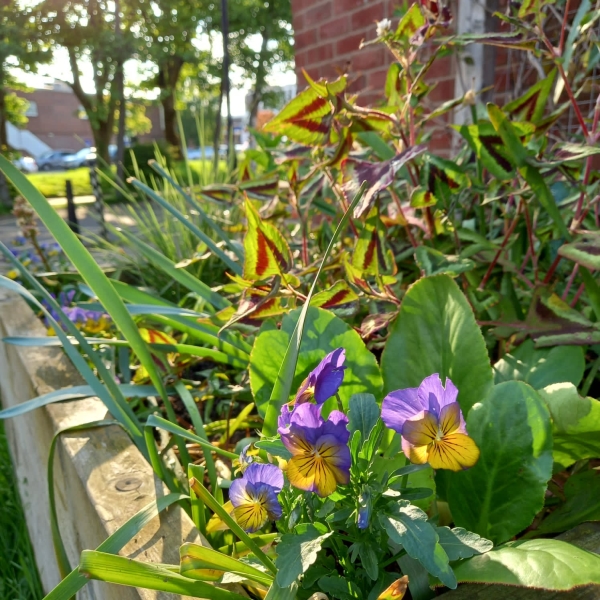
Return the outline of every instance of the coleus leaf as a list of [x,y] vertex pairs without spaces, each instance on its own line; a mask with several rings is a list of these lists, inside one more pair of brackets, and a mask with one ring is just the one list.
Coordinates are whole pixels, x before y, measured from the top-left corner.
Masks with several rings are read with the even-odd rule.
[[[508,180],[514,178],[514,162],[513,157],[499,134],[491,123],[487,121],[481,121],[475,125],[455,127],[464,138],[488,171],[496,177],[502,180]],[[534,131],[534,125],[523,123],[512,123],[521,139]]]
[[239,191],[245,193],[250,198],[263,201],[271,201],[278,193],[279,176],[260,179],[254,179],[250,181],[242,181],[239,185]]
[[315,82],[307,77],[310,87],[302,91],[292,100],[272,119],[263,127],[264,131],[286,135],[290,139],[299,143],[314,146],[328,143],[335,108],[332,99],[343,92],[347,84],[347,79],[343,77],[331,83],[325,82]]
[[468,177],[457,164],[452,161],[433,155],[428,155],[425,160],[421,173],[422,187],[416,188],[411,195],[411,206],[418,208],[435,205],[438,201],[443,200],[449,201],[451,195],[457,193],[461,188],[470,186],[470,181]]
[[407,12],[402,17],[394,34],[394,40],[397,41],[403,40],[408,41],[426,24],[426,20],[417,2],[411,5]]
[[415,259],[417,264],[426,276],[444,274],[455,277],[464,272],[474,269],[476,265],[472,260],[454,255],[445,255],[436,249],[421,245],[415,249]]
[[600,235],[591,233],[582,236],[574,242],[562,245],[558,250],[558,254],[578,264],[591,269],[600,269]]
[[404,597],[408,588],[408,576],[404,575],[404,576],[396,580],[377,597],[377,600],[402,600]]
[[262,220],[250,201],[246,200],[246,213],[248,221],[248,229],[244,239],[245,258],[244,271],[244,279],[255,281],[278,275],[284,276],[291,266],[291,254],[286,241],[276,227],[269,223]]
[[344,280],[340,280],[328,289],[315,294],[311,300],[310,305],[326,309],[329,309],[346,305],[352,304],[358,301],[358,296],[348,285]]
[[557,69],[553,69],[546,77],[535,84],[523,95],[505,105],[503,111],[509,114],[513,120],[520,121],[526,121],[537,125],[542,119],[544,115],[544,111],[557,73]]
[[225,202],[231,202],[235,194],[236,190],[234,186],[224,184],[222,185],[211,185],[203,187],[200,192],[200,195],[210,200]]
[[356,192],[362,183],[366,181],[368,186],[367,190],[354,211],[354,218],[359,218],[368,211],[374,202],[377,195],[393,183],[395,175],[406,163],[427,150],[425,145],[419,145],[408,148],[389,160],[375,163],[348,159],[342,163],[342,169],[345,181],[344,188],[346,192],[352,195]]
[[393,272],[395,267],[393,255],[390,250],[386,247],[385,238],[385,229],[379,215],[378,207],[374,206],[369,213],[356,245],[352,258],[352,264],[362,274],[377,276],[383,274],[389,274]]

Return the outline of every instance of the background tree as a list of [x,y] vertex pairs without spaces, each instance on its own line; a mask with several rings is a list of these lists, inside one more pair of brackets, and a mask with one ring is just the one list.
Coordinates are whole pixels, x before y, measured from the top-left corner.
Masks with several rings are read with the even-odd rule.
[[[28,71],[34,71],[39,63],[50,61],[51,56],[49,50],[40,36],[33,11],[15,0],[1,0],[0,5],[0,152],[5,153],[9,150],[8,146],[7,123],[23,124],[24,112],[27,104],[9,90],[19,87],[18,83],[11,72],[12,68],[19,68]],[[0,202],[8,206],[11,201],[6,179],[0,173]]]
[[198,64],[199,52],[194,43],[197,36],[199,6],[186,0],[137,0],[136,13],[141,17],[140,21],[141,33],[138,46],[138,55],[140,59],[152,62],[156,67],[156,71],[146,82],[147,87],[159,87],[159,97],[163,110],[166,142],[181,152],[181,143],[177,128],[177,109],[176,92],[185,66]]
[[[108,148],[113,134],[115,114],[119,101],[119,80],[127,60],[133,56],[135,27],[130,23],[120,36],[115,30],[114,2],[107,0],[44,0],[39,6],[40,15],[44,25],[44,34],[51,39],[53,44],[64,48],[67,52],[73,81],[68,83],[77,97],[88,117],[98,157],[107,163],[109,159]],[[89,94],[84,91],[81,80],[82,67],[85,60],[91,63],[93,71],[94,92]]]

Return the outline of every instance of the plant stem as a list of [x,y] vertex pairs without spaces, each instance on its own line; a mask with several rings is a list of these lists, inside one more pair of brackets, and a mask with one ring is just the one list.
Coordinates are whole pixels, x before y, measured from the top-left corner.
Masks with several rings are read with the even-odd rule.
[[396,193],[391,186],[388,189],[388,190],[398,209],[400,215],[405,223],[404,227],[410,242],[413,247],[418,247],[416,240],[413,235],[409,225],[402,208],[400,199]]
[[390,558],[379,565],[382,569],[397,561],[400,558],[406,554],[406,551],[403,549],[397,553]]

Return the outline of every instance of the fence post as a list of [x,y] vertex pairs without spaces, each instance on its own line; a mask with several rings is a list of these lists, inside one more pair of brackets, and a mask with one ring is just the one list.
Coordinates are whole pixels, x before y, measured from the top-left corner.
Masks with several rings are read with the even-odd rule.
[[108,234],[106,226],[104,211],[104,205],[102,195],[102,190],[98,178],[96,167],[96,161],[90,162],[90,180],[95,200],[93,207],[99,219],[101,228],[101,234],[106,240]]
[[80,232],[79,227],[74,200],[71,180],[66,180],[65,184],[66,184],[67,213],[67,220],[70,227],[73,232],[77,234]]

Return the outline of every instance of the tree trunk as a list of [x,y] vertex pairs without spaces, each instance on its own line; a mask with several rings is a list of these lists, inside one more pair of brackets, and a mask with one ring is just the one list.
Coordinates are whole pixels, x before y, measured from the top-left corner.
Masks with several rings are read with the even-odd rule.
[[122,182],[124,179],[124,167],[123,163],[124,159],[125,145],[126,113],[126,103],[124,89],[124,73],[123,66],[121,63],[117,71],[118,82],[117,82],[119,97],[119,114],[117,136],[117,149],[116,154],[117,176],[118,180]]
[[[7,124],[6,104],[5,100],[6,92],[4,87],[0,85],[0,153],[6,154],[8,150],[7,131],[6,132]],[[7,180],[3,173],[0,171],[0,204],[9,207],[12,205],[12,200]]]
[[213,160],[214,166],[213,166],[215,174],[218,172],[219,153],[221,138],[222,122],[222,107],[224,91],[224,84],[222,79],[221,81],[219,94],[219,98],[216,109],[216,114],[214,136],[213,144],[214,152]]
[[165,139],[168,144],[176,149],[177,159],[181,158],[183,154],[181,144],[181,140],[178,132],[175,96],[177,85],[181,71],[185,63],[183,59],[177,56],[171,56],[159,66],[158,86],[161,92],[160,95],[163,111],[165,130]]
[[98,165],[101,169],[105,164],[109,164],[110,159],[108,149],[112,137],[113,129],[113,119],[98,121],[97,128],[92,129],[98,162]]

